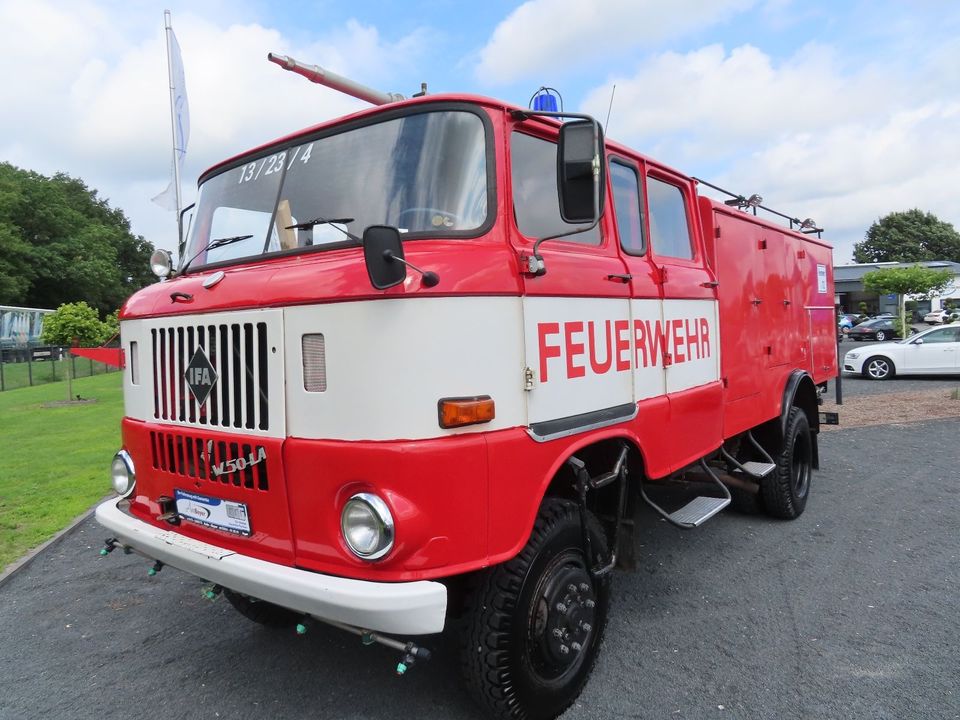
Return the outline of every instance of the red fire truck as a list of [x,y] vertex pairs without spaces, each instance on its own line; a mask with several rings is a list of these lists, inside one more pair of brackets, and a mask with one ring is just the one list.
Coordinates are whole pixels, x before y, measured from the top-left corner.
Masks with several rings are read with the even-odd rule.
[[[678,527],[696,528],[732,502],[783,519],[802,514],[818,462],[819,393],[837,372],[831,249],[808,224],[795,229],[756,216],[757,196],[720,202],[698,194],[698,181],[604,137],[592,118],[463,95],[425,95],[406,100],[347,87],[379,105],[305,130],[226,161],[205,172],[179,269],[161,252],[153,260],[164,280],[131,296],[121,313],[121,337],[125,356],[123,446],[112,463],[115,497],[99,506],[96,519],[112,534],[101,553],[119,548],[151,558],[151,575],[167,564],[195,575],[252,621],[306,630],[320,620],[399,651],[398,673],[430,655],[422,637],[448,630],[459,633],[465,681],[482,705],[499,717],[555,718],[576,699],[596,662],[610,606],[611,572],[629,552],[631,517],[642,502]],[[272,59],[317,81],[324,72],[275,55]],[[665,488],[690,490],[686,500],[668,507]]]

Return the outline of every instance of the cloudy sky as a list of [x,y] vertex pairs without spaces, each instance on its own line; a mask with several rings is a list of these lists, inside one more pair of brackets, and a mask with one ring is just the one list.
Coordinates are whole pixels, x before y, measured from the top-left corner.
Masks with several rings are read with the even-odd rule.
[[499,97],[523,105],[541,84],[559,88],[567,105],[605,118],[613,85],[617,84],[608,135],[683,171],[745,194],[760,192],[768,205],[795,216],[816,218],[836,246],[835,261],[845,262],[871,222],[888,212],[918,207],[960,227],[960,4],[954,0],[555,0],[460,2],[453,0],[362,1],[172,0],[165,4],[135,0],[0,0],[0,108],[0,160],[46,174],[63,171],[83,179],[128,215],[135,231],[161,247],[176,247],[175,217],[149,201],[168,185],[171,150],[163,11],[170,8],[185,67],[192,131],[182,178],[185,202],[195,198],[197,176],[216,161],[289,132],[364,106],[360,102],[316,86],[265,61],[270,50],[324,66],[382,90],[413,94],[425,80],[431,92],[462,91]]

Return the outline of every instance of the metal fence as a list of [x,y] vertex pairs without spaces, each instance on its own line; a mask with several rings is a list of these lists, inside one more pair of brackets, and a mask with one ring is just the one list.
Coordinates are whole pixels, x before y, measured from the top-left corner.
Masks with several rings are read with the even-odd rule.
[[69,352],[69,347],[45,346],[26,349],[0,349],[0,391],[4,391],[65,380],[68,368],[74,378],[84,377],[120,371],[119,369],[90,359],[73,356]]

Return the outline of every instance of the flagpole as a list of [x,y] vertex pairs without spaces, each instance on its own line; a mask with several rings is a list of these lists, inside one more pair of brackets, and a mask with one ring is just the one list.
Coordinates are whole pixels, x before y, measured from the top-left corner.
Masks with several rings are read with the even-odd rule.
[[[182,206],[181,189],[180,166],[178,157],[175,101],[175,85],[172,55],[172,33],[171,14],[169,10],[164,10],[165,32],[168,66],[168,76],[173,160],[176,201],[176,213],[178,232],[178,246],[182,241],[181,212]],[[181,255],[183,249],[178,247]]]

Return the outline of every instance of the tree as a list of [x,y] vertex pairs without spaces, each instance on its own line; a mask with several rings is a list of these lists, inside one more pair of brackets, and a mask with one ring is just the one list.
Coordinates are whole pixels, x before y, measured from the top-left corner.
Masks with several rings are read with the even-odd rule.
[[854,260],[858,263],[893,262],[917,262],[929,260],[943,260],[960,262],[960,235],[951,224],[940,220],[935,215],[916,209],[902,212],[893,212],[874,222],[866,232],[864,240],[854,245]]
[[113,332],[111,324],[100,321],[96,310],[83,301],[62,305],[53,313],[44,318],[42,337],[43,342],[56,345],[66,345],[82,347],[98,346],[106,340]]
[[104,315],[120,306],[129,295],[154,280],[147,265],[153,247],[141,237],[131,234],[129,222],[122,211],[113,208],[80,180],[61,173],[48,177],[0,162],[0,304],[52,307],[83,300]]
[[907,294],[919,299],[927,299],[941,294],[954,283],[954,274],[948,270],[937,270],[916,265],[911,267],[886,268],[866,273],[863,277],[864,287],[880,294],[898,294],[900,332],[903,337],[908,335],[905,306]]

